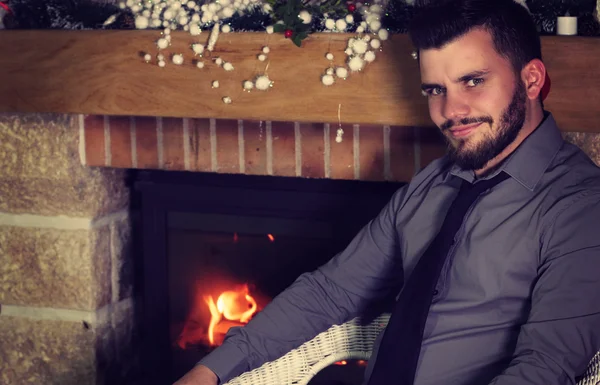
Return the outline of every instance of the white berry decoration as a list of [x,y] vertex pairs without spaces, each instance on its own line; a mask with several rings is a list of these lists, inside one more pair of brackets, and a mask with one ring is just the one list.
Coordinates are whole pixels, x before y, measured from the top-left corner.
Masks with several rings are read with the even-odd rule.
[[323,75],[321,80],[324,85],[329,86],[333,84],[335,80],[333,76],[329,74],[324,74],[326,75]]
[[354,56],[348,61],[348,65],[351,71],[355,72],[359,71],[363,69],[365,63],[363,59],[362,58],[358,56]]
[[273,82],[269,79],[267,75],[262,75],[258,77],[257,77],[255,81],[255,87],[259,90],[267,90],[271,87]]
[[343,67],[337,67],[335,71],[337,77],[344,79],[346,79],[348,76],[348,72],[347,68]]
[[184,61],[183,55],[179,54],[174,54],[172,58],[172,62],[177,65],[182,65]]
[[254,87],[254,83],[251,81],[247,80],[243,82],[243,89],[247,91],[249,91],[253,89]]

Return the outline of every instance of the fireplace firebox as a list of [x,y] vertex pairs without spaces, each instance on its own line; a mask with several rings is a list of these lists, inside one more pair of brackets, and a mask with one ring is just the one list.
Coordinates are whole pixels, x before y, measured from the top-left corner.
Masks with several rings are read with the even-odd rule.
[[[164,385],[170,384],[221,343],[229,327],[244,325],[272,299],[304,272],[314,270],[344,248],[359,229],[378,213],[402,183],[356,181],[180,172],[176,171],[138,171],[135,175],[134,199],[141,212],[140,231],[141,260],[143,368],[148,384]],[[325,370],[311,381],[311,385],[359,385],[366,362],[340,362]]]

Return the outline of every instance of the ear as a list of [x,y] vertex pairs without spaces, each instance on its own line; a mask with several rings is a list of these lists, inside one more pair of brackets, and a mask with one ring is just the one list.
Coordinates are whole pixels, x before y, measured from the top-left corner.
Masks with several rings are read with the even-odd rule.
[[541,60],[537,59],[533,59],[528,63],[524,66],[521,72],[521,78],[525,85],[527,95],[530,100],[537,100],[539,97],[545,82],[546,78],[546,71],[545,66]]

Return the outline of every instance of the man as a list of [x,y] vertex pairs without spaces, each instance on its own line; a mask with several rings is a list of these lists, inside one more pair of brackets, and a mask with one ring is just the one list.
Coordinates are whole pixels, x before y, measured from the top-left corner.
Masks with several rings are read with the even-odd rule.
[[[459,385],[572,385],[600,346],[600,171],[578,148],[564,142],[552,116],[543,110],[540,95],[546,76],[536,29],[526,8],[512,0],[450,0],[423,7],[413,19],[410,34],[419,55],[423,92],[427,95],[431,117],[449,142],[449,155],[430,164],[395,194],[387,206],[358,234],[348,247],[320,269],[302,276],[244,328],[231,329],[224,343],[176,384],[195,385],[217,384],[276,358],[334,324],[345,322],[404,285],[399,300],[408,289],[411,275],[440,235],[448,236],[446,217],[466,190],[504,174],[507,178],[479,195],[455,226],[431,294],[422,292],[427,301],[425,319],[420,342],[414,385],[454,384]],[[378,368],[378,361],[394,363],[405,343],[395,339],[392,319],[367,367],[367,384],[379,385],[373,374],[387,370],[388,382],[398,384],[389,368]],[[392,318],[401,321],[415,316],[412,312],[395,309]]]

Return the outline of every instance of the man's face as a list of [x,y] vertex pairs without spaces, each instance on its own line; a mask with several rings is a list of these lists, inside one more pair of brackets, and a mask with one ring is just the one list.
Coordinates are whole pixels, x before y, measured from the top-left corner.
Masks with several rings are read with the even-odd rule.
[[525,121],[527,97],[523,81],[516,76],[510,62],[495,51],[491,35],[487,31],[480,29],[474,29],[463,36],[449,43],[440,49],[421,50],[420,57],[422,87],[428,98],[430,115],[435,124],[441,129],[450,146],[450,156],[463,169],[480,170],[515,140]]

